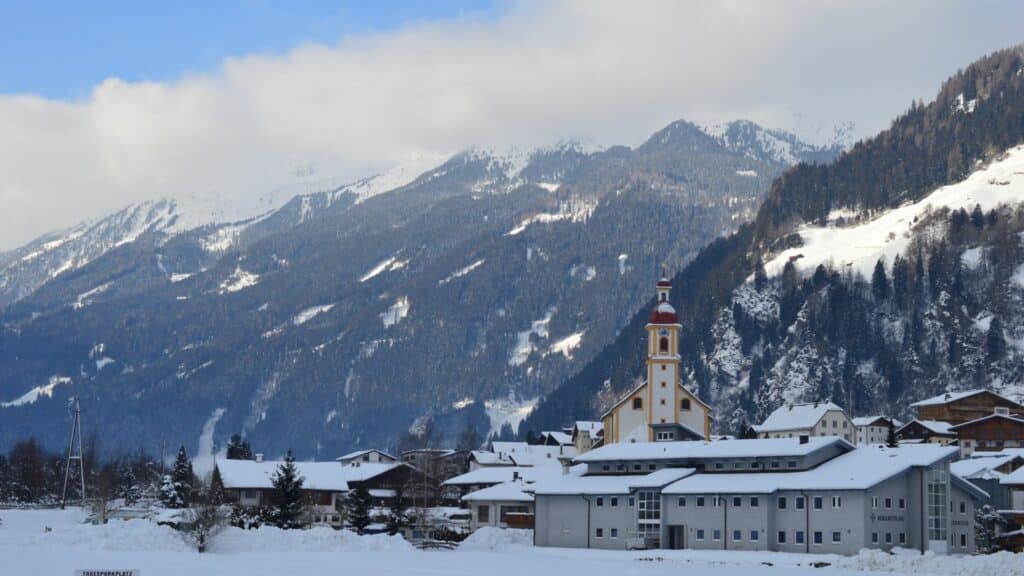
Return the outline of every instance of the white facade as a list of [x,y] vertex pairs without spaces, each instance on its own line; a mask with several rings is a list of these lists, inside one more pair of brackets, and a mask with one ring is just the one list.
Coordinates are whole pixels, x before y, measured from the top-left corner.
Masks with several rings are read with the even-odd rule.
[[852,444],[857,442],[857,434],[853,422],[839,406],[830,402],[790,405],[779,407],[760,425],[752,426],[759,438],[795,438],[801,436],[836,436],[844,439]]

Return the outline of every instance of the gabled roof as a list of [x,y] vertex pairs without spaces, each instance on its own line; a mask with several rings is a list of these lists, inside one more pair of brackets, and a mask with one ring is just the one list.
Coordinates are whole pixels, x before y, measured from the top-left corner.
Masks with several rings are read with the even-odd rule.
[[988,501],[990,497],[989,493],[983,490],[979,487],[968,480],[954,473],[950,474],[951,483],[970,495],[977,501]]
[[948,392],[913,403],[909,406],[915,407],[943,405],[951,403],[980,394],[988,393],[1005,401],[1019,406],[1024,410],[1024,405],[996,393],[987,389],[974,389],[957,392]]
[[[618,407],[631,398],[638,391],[648,384],[646,380],[642,380],[638,385],[625,394],[602,414],[602,419],[606,417]],[[689,394],[696,402],[702,406],[709,412],[711,411],[710,406],[698,397],[697,394],[687,388],[682,382],[678,382],[678,386]]]
[[382,456],[392,460],[398,460],[397,458],[381,450],[375,449],[366,449],[352,452],[349,453],[337,458],[336,461],[343,462],[355,459],[367,454],[374,453],[380,454]]
[[989,456],[973,457],[951,463],[950,468],[951,472],[965,479],[996,479],[1004,477],[1006,474],[998,471],[997,469],[1006,465],[1024,461],[1024,457],[1013,455],[998,454]]
[[852,450],[854,446],[842,438],[831,436],[809,438],[806,443],[800,443],[798,438],[740,439],[712,441],[692,441],[616,443],[606,445],[576,457],[575,462],[647,461],[755,457],[800,457],[831,446],[837,446],[846,450]]
[[781,406],[771,413],[762,424],[750,427],[757,432],[775,432],[789,430],[813,428],[828,411],[842,411],[842,408],[831,402],[823,402],[788,405]]
[[505,459],[511,460],[516,466],[543,466],[560,467],[559,458],[566,457],[570,458],[576,456],[576,448],[571,445],[560,445],[556,446],[546,445],[532,445],[525,442],[507,442],[493,441],[492,446],[492,452],[498,455],[498,463]]
[[874,416],[868,416],[851,418],[855,427],[874,426],[887,426],[891,423],[895,427],[902,426],[902,423],[896,419],[881,415]]
[[1000,419],[1008,421],[1012,423],[1024,426],[1024,417],[1001,414],[996,414],[992,414],[956,425],[950,427],[951,431],[957,432],[961,429],[970,427],[992,419]]
[[1000,484],[1007,485],[1024,486],[1024,467],[1022,467],[1000,479]]
[[696,474],[665,487],[662,492],[666,494],[704,494],[743,493],[770,494],[780,490],[860,490],[869,488],[907,471],[912,467],[928,466],[940,461],[952,458],[958,453],[958,448],[932,444],[923,444],[893,448],[877,445],[857,448],[827,461],[812,469],[794,472],[712,473]]
[[523,491],[527,484],[521,481],[511,481],[494,485],[467,494],[460,499],[467,502],[480,501],[533,502],[533,495]]
[[[358,466],[346,466],[334,461],[326,462],[301,462],[296,461],[295,465],[300,476],[304,478],[303,489],[314,490],[343,492],[349,489],[348,483],[366,481],[394,469],[406,465],[399,463],[364,463]],[[283,461],[266,461],[258,462],[250,460],[216,459],[215,465],[220,472],[224,487],[230,489],[269,489],[273,487],[272,479]]]
[[[509,466],[510,467],[490,467],[477,469],[446,480],[442,485],[457,486],[491,485],[509,482],[515,479],[520,479],[525,482],[534,482],[545,479],[563,476],[561,468]],[[586,466],[575,466],[570,469],[570,474],[582,474],[585,470]]]
[[470,459],[476,462],[482,466],[493,467],[501,467],[514,466],[515,462],[511,458],[506,455],[483,450],[475,450],[470,452]]
[[923,427],[934,434],[946,436],[955,436],[956,432],[952,430],[953,425],[947,422],[942,421],[913,419],[896,431],[897,435],[905,429],[915,424],[915,423]]
[[664,468],[645,475],[600,475],[573,477],[565,476],[538,482],[526,489],[538,495],[575,495],[580,494],[609,495],[628,494],[637,489],[660,488],[696,472],[693,468]]
[[551,440],[560,445],[569,445],[573,444],[571,435],[561,431],[543,431],[540,436],[547,440]]

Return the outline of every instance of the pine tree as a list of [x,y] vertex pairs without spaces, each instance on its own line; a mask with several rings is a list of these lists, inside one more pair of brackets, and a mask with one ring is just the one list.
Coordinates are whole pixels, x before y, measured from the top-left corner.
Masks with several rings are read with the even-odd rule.
[[767,284],[767,276],[762,259],[761,259],[760,254],[757,258],[755,265],[754,280],[755,289],[759,292],[763,291],[763,290]]
[[195,477],[192,465],[183,446],[180,446],[171,475],[171,479],[173,483],[173,487],[178,496],[177,500],[181,502],[181,507],[187,507],[191,500],[194,485]]
[[403,493],[400,486],[396,491],[395,496],[389,509],[389,514],[387,520],[387,533],[395,536],[407,522],[406,508],[403,499]]
[[888,297],[890,288],[883,259],[879,259],[876,263],[872,276],[871,284],[872,288],[872,293],[876,301],[881,302],[885,301]]
[[364,487],[361,486],[356,488],[349,493],[347,507],[349,524],[355,529],[357,533],[362,534],[365,529],[370,523],[370,510],[372,502],[369,493]]
[[980,204],[976,204],[974,208],[971,213],[970,218],[971,223],[975,228],[980,230],[984,225],[984,215],[981,209]]
[[253,460],[253,454],[249,442],[242,439],[238,433],[232,435],[226,448],[226,458],[236,460]]
[[184,508],[185,504],[175,486],[174,482],[170,474],[165,474],[162,478],[159,490],[159,498],[164,507],[168,508],[177,509]]
[[997,317],[992,317],[986,337],[986,350],[988,361],[997,361],[1003,358],[1006,354],[1007,346],[1000,319]]
[[209,503],[218,506],[222,504],[226,501],[222,477],[218,467],[215,464],[211,477],[208,495]]
[[895,430],[895,427],[891,422],[888,427],[887,437],[886,442],[886,446],[892,448],[898,447],[898,441]]
[[131,506],[140,499],[141,492],[138,486],[136,477],[129,462],[121,462],[119,476],[118,496],[124,500],[125,504]]
[[299,475],[290,449],[286,455],[284,462],[279,466],[272,479],[274,490],[273,502],[274,506],[274,522],[279,528],[286,529],[300,528],[302,524],[302,517],[303,507],[301,490],[305,479]]

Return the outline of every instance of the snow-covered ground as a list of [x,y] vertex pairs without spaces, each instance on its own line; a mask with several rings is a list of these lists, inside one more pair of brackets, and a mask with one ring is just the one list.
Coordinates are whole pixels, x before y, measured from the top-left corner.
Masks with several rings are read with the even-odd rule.
[[[531,547],[530,532],[482,529],[454,551],[418,551],[399,537],[365,536],[323,528],[300,531],[282,531],[270,527],[250,532],[228,527],[214,539],[209,552],[199,555],[170,528],[158,526],[148,520],[112,521],[103,527],[83,524],[84,514],[74,510],[1,510],[0,515],[0,573],[26,575],[74,574],[79,569],[136,569],[146,576],[246,575],[323,574],[518,576],[525,573],[594,576],[696,574],[711,576],[798,575],[847,576],[857,574],[929,574],[965,576],[985,575],[1016,576],[1024,575],[1024,557],[1007,553],[974,557],[941,557],[932,555],[867,553],[852,557],[748,552],[647,551],[625,552]],[[823,568],[812,567],[815,562],[829,563]]]

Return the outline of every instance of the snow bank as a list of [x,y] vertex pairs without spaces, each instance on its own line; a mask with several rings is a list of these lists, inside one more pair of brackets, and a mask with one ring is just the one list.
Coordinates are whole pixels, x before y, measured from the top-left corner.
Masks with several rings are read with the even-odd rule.
[[476,551],[487,550],[503,550],[533,546],[533,530],[517,529],[503,529],[492,527],[481,527],[464,540],[459,546],[459,550],[472,550]]
[[938,575],[961,576],[987,576],[997,574],[1004,576],[1024,575],[1024,555],[1005,552],[990,555],[960,556],[937,555],[931,552],[921,554],[916,551],[896,548],[892,555],[880,550],[861,550],[859,554],[851,557],[840,557],[834,563],[835,567],[878,572],[917,573]]
[[220,553],[259,552],[263,553],[272,552],[376,552],[381,553],[410,552],[416,549],[399,535],[393,536],[384,534],[360,536],[348,530],[336,530],[325,527],[318,527],[305,530],[283,530],[273,527],[264,526],[257,530],[245,530],[233,527],[227,528],[215,538],[210,548],[211,552]]
[[110,520],[106,525],[93,525],[86,522],[87,514],[79,509],[62,510],[6,510],[0,513],[4,525],[0,526],[0,539],[4,545],[17,548],[30,547],[44,547],[48,550],[58,546],[96,550],[129,551],[136,550],[159,551],[194,551],[193,547],[186,543],[180,535],[172,529],[143,519],[123,520]]

